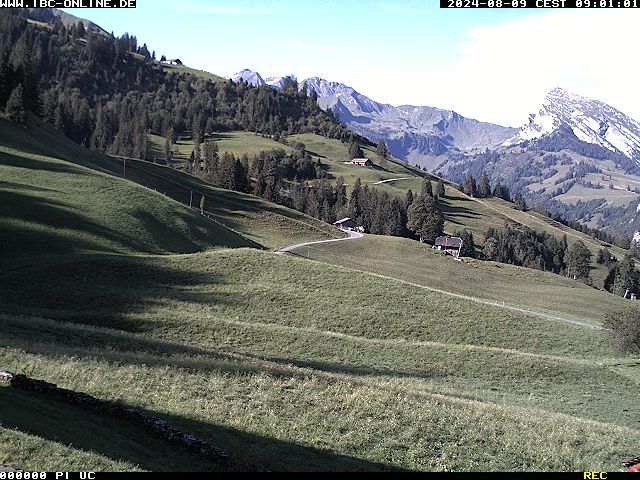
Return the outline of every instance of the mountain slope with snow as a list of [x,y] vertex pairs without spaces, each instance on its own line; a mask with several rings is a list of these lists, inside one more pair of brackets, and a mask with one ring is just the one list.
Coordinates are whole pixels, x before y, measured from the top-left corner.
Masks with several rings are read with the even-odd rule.
[[507,146],[527,140],[537,139],[554,132],[563,127],[569,127],[580,140],[590,143],[599,145],[613,151],[619,152],[630,158],[640,162],[640,123],[614,108],[600,101],[574,94],[560,88],[555,88],[548,93],[539,112],[530,116],[529,123],[523,127],[517,135],[507,141]]
[[234,82],[239,82],[240,80],[244,81],[253,86],[257,87],[262,86],[266,84],[265,80],[262,78],[260,74],[249,69],[244,69],[231,77]]

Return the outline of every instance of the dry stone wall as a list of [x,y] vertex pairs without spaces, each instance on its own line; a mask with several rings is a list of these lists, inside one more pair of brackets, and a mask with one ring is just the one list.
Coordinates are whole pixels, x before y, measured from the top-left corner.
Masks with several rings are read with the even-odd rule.
[[204,456],[218,464],[227,464],[231,458],[231,454],[199,438],[182,432],[170,426],[168,422],[157,417],[151,416],[131,408],[111,402],[98,399],[88,394],[61,388],[54,384],[39,380],[32,379],[24,375],[7,372],[0,372],[0,381],[8,383],[13,387],[25,391],[41,394],[46,394],[73,404],[88,407],[102,415],[121,418],[140,426],[172,443],[181,445]]

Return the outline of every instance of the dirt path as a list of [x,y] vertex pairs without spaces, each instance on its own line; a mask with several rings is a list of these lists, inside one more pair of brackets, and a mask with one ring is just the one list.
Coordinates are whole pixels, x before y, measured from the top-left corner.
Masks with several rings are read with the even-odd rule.
[[[550,314],[529,309],[510,305],[496,301],[463,295],[411,282],[393,277],[355,268],[337,265],[350,270],[375,276],[379,278],[398,281],[411,286],[477,303],[496,307],[544,319],[561,322],[585,328],[600,330],[604,330],[601,326],[557,315]],[[294,250],[307,246],[342,241],[352,240],[360,238],[364,235],[357,232],[342,230],[350,236],[344,238],[309,242],[291,245],[278,250],[273,253],[280,254],[290,253]],[[327,262],[319,262],[321,263],[332,264]]]
[[414,177],[403,177],[405,178],[400,178],[383,180],[378,182],[374,183],[374,185],[378,185],[386,183],[394,182],[404,180],[409,180],[413,178]]
[[471,301],[477,303],[496,307],[554,321],[558,321],[586,328],[598,330],[604,330],[601,326],[572,319],[557,315],[554,315],[525,308],[509,305],[496,301],[479,298],[451,292],[411,282],[394,277],[375,273],[364,270],[356,269],[348,267],[343,267],[350,270],[371,275],[385,279],[398,281],[411,286],[465,300]]
[[364,235],[361,233],[348,230],[340,230],[347,234],[350,236],[344,238],[324,240],[296,244],[284,247],[275,251],[274,253],[279,254],[283,254],[288,253],[296,249],[306,246],[327,243],[343,241],[351,240],[360,238]]

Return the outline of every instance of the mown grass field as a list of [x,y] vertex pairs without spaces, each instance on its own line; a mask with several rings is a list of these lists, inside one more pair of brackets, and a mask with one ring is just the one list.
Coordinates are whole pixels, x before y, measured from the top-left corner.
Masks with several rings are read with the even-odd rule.
[[[479,246],[484,242],[484,235],[489,228],[500,229],[508,225],[523,225],[536,230],[546,232],[559,238],[566,234],[570,243],[581,239],[595,255],[605,244],[586,235],[533,212],[521,212],[515,209],[513,204],[496,198],[480,199],[469,197],[452,186],[449,182],[445,182],[446,197],[442,199],[440,205],[445,216],[445,231],[451,235],[458,230],[466,229],[472,232]],[[337,140],[329,139],[313,134],[291,135],[290,140],[304,143],[308,152],[315,158],[319,158],[327,167],[327,171],[335,178],[341,176],[345,178],[348,192],[359,177],[363,184],[404,198],[409,189],[416,194],[420,192],[424,176],[435,182],[436,178],[418,170],[410,165],[392,158],[380,158],[373,148],[365,147],[365,155],[373,161],[376,166],[372,168],[364,168],[344,163],[347,157],[346,146]],[[237,155],[247,154],[252,155],[259,151],[283,147],[281,143],[247,132],[223,133],[218,141],[221,151],[230,151]],[[593,262],[592,280],[597,287],[601,288],[608,273],[607,269]],[[183,154],[190,154],[194,144],[184,140],[177,143]],[[608,246],[620,259],[626,254],[623,250],[616,247]],[[393,182],[378,183],[393,179]]]
[[[228,152],[238,157],[240,157],[245,154],[251,157],[255,156],[261,152],[276,149],[283,149],[289,153],[293,152],[293,148],[252,132],[239,131],[221,132],[206,136],[206,141],[213,141],[217,142],[220,153]],[[155,135],[149,135],[152,155],[159,158],[164,158],[164,152],[165,138]],[[177,151],[180,155],[188,157],[194,149],[194,142],[190,139],[181,138],[177,140],[173,147],[173,151]]]
[[[617,469],[619,458],[632,452],[640,438],[637,415],[637,362],[613,352],[604,333],[513,313],[344,269],[248,249],[166,257],[89,258],[13,272],[0,276],[3,334],[0,352],[2,366],[41,378],[150,411],[233,452],[243,464],[254,464],[269,469],[364,469],[579,470],[592,468]],[[16,465],[23,460],[18,451],[9,458]]]
[[192,68],[187,66],[185,66],[162,64],[162,68],[167,72],[172,73],[182,73],[192,75],[199,78],[203,78],[205,80],[209,80],[216,83],[223,82],[227,81],[227,79],[209,72]]

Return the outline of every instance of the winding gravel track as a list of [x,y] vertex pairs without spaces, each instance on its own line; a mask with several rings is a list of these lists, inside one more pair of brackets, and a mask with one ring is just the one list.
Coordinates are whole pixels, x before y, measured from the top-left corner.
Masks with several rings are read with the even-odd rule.
[[347,237],[336,239],[325,240],[309,242],[296,244],[284,247],[275,251],[276,254],[284,254],[305,246],[336,242],[343,241],[351,240],[360,238],[364,235],[362,233],[346,230],[341,229],[343,232],[348,234],[349,236]]
[[[496,307],[554,321],[557,321],[584,328],[599,330],[605,330],[601,326],[573,319],[510,305],[491,300],[468,296],[418,284],[397,278],[349,267],[345,267],[352,271],[363,273],[386,279],[398,281],[416,287],[477,303]],[[357,232],[346,230],[341,230],[350,236],[344,238],[316,241],[296,244],[284,247],[274,252],[281,255],[306,246],[343,241],[354,240],[363,237],[363,234]]]

